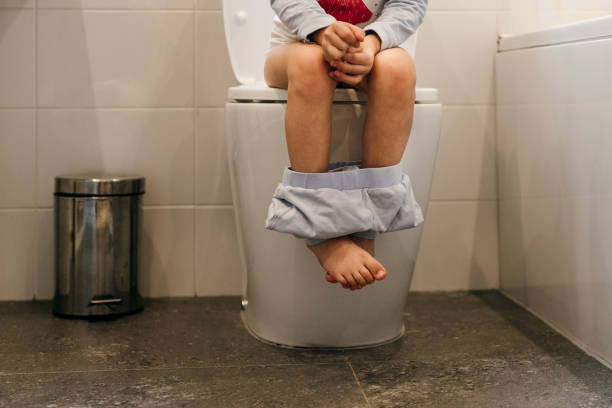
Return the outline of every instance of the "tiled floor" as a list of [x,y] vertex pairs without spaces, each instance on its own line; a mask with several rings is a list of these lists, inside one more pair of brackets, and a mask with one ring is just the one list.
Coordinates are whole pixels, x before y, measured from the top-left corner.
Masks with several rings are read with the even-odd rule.
[[143,312],[111,321],[92,322],[54,317],[50,312],[51,302],[0,302],[0,407],[92,407],[96,406],[231,407],[553,407],[612,407],[612,371],[588,356],[537,319],[495,291],[411,293],[405,316],[406,335],[394,343],[371,350],[309,351],[276,348],[257,341],[246,332],[239,317],[239,297],[148,300]]

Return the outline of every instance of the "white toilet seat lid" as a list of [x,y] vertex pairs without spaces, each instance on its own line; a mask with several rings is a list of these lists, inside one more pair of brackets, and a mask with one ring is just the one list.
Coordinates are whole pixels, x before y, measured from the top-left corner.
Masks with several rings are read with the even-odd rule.
[[264,76],[263,71],[265,59],[264,54],[269,45],[274,13],[270,6],[270,0],[223,0],[223,10],[225,33],[229,56],[234,74],[241,84],[252,84],[258,81],[263,81]]
[[[252,84],[236,86],[228,89],[228,99],[236,101],[256,101],[283,102],[287,102],[287,90],[268,87],[264,82],[258,82]],[[367,95],[352,88],[340,88],[335,91],[334,102],[352,102],[356,103],[363,102],[367,102]],[[416,88],[416,103],[438,103],[438,90],[434,88]]]

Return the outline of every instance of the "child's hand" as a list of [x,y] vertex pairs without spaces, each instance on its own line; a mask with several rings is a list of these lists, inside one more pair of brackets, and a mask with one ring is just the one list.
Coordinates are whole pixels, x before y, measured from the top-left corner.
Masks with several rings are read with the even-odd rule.
[[328,26],[315,32],[314,37],[315,41],[322,47],[323,55],[328,62],[341,60],[345,54],[349,47],[359,47],[365,36],[364,30],[358,27],[346,22],[337,21]]
[[374,61],[374,57],[380,50],[380,41],[376,35],[368,35],[360,47],[356,48],[350,47],[345,54],[342,61],[330,61],[331,68],[336,68],[329,73],[330,77],[337,81],[345,83],[352,86],[356,86],[363,81],[366,75],[371,71]]

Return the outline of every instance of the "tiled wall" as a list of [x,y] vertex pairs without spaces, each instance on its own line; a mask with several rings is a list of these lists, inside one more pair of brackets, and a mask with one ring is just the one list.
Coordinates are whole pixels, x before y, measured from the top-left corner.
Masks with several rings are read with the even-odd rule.
[[502,0],[498,21],[498,30],[501,35],[515,34],[532,31],[551,26],[612,14],[612,0]]
[[442,129],[428,215],[424,228],[422,241],[411,290],[440,290],[494,288],[498,286],[498,263],[495,152],[495,107],[494,58],[496,47],[498,0],[431,0],[428,12],[419,33],[416,56],[417,64],[417,87],[438,87],[444,107]]
[[[47,299],[53,296],[53,179],[56,174],[92,171],[125,172],[147,175],[148,189],[144,197],[142,263],[145,273],[140,286],[144,297],[239,294],[241,285],[223,130],[223,110],[226,88],[235,84],[224,43],[220,0],[0,0],[0,299]],[[430,207],[414,278],[413,290],[438,290],[498,287],[498,272],[494,143],[495,119],[493,58],[496,44],[498,0],[433,0],[420,33],[417,53],[418,87],[438,87],[444,107],[444,119]]]

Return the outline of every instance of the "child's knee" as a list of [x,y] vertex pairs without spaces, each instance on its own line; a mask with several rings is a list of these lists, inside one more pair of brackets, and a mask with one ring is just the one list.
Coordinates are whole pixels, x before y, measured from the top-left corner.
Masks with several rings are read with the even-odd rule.
[[288,73],[289,87],[295,91],[309,95],[313,97],[329,95],[336,88],[336,83],[333,79],[329,77],[329,67],[322,54],[320,46],[316,45],[305,45],[294,50],[290,58],[288,65]]
[[411,57],[406,51],[400,48],[393,48],[384,51],[376,55],[371,75],[369,81],[375,81],[377,90],[382,92],[389,93],[393,96],[400,97],[413,94],[416,84],[416,70]]

